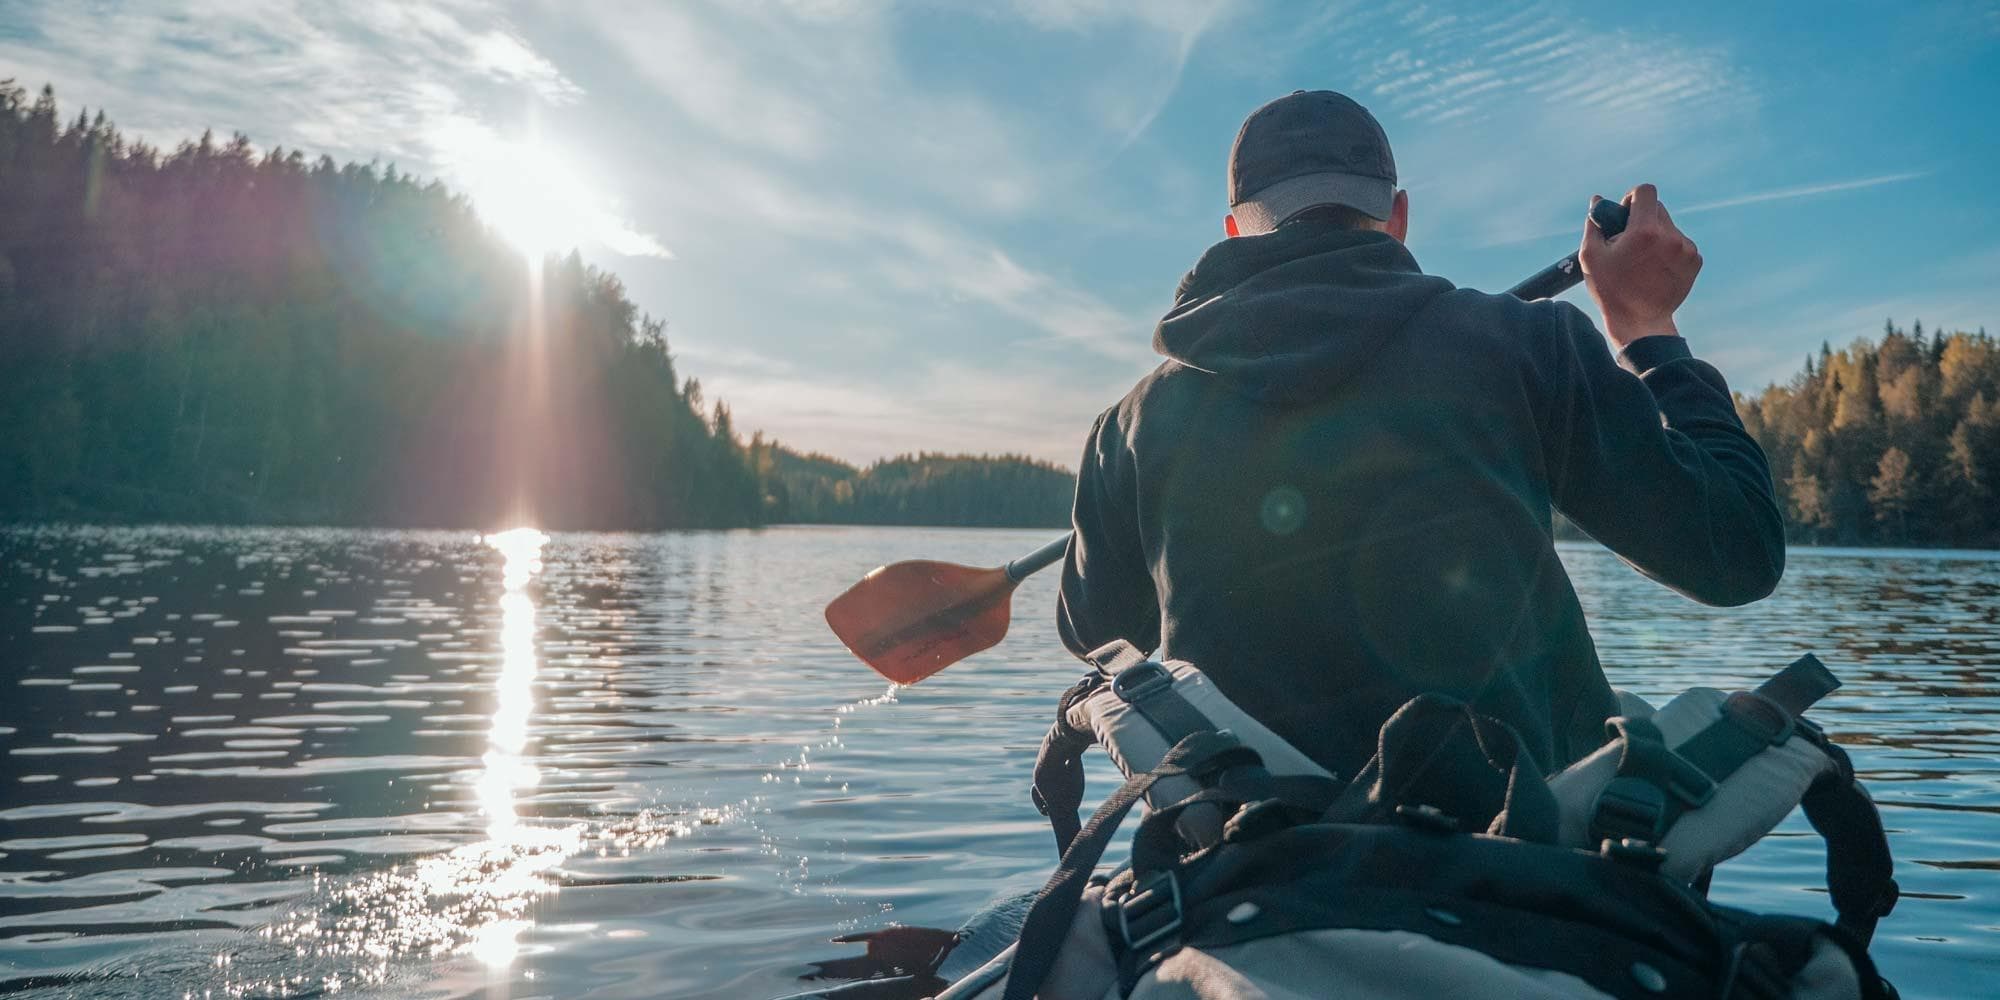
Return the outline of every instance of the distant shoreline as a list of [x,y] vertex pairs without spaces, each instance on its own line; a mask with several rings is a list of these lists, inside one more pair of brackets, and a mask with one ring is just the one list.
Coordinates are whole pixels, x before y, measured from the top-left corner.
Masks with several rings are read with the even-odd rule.
[[[308,522],[244,522],[240,523],[71,519],[38,521],[28,520],[0,521],[0,532],[42,529],[175,529],[201,531],[269,529],[307,531],[447,533],[481,534],[502,529],[495,527],[312,523]],[[969,530],[974,531],[1066,531],[1068,524],[947,524],[931,523],[787,522],[712,528],[621,529],[617,528],[547,528],[552,534],[602,535],[673,535],[763,531],[773,529],[856,528]],[[1964,556],[1974,558],[2000,558],[2000,548],[1987,549],[1945,546],[1861,544],[1790,543],[1787,552],[1795,554],[1830,555],[1854,554],[1885,555],[1901,553],[1917,556]],[[1605,548],[1588,537],[1556,537],[1557,548]]]

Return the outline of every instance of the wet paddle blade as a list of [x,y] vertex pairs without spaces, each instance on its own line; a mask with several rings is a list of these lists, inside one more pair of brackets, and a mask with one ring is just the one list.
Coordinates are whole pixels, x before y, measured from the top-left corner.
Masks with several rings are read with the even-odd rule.
[[827,623],[852,653],[885,677],[898,684],[913,684],[968,656],[994,646],[1005,637],[1011,616],[1010,597],[1015,585],[1002,568],[983,569],[919,559],[877,568],[831,602],[824,611]]

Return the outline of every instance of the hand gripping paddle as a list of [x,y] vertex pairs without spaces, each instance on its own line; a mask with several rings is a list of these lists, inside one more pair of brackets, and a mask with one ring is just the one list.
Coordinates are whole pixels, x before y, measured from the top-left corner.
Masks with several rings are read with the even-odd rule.
[[[1509,289],[1508,293],[1528,301],[1553,297],[1581,282],[1583,275],[1578,254],[1571,253]],[[1628,222],[1629,210],[1621,203],[1603,198],[1593,205],[1589,214],[1591,222],[1609,239],[1623,232]]]

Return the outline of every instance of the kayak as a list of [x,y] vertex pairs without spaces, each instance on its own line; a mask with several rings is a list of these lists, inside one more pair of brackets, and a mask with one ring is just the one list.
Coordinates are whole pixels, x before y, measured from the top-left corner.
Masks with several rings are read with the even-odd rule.
[[846,956],[813,962],[813,970],[801,978],[816,980],[846,980],[836,984],[789,995],[778,1000],[919,1000],[936,996],[1001,956],[1016,941],[1035,895],[1034,891],[1003,895],[984,906],[956,930],[899,926],[834,938],[835,943],[865,943],[867,952],[860,957]]
[[[1810,653],[1749,692],[1693,688],[1657,709],[1626,695],[1603,748],[1544,779],[1512,729],[1445,695],[1419,695],[1384,722],[1375,759],[1348,781],[1327,773],[1230,702],[1191,663],[1155,663],[1122,642],[1091,655],[1094,671],[1067,692],[1035,766],[1035,802],[1049,816],[1064,861],[1041,891],[999,897],[955,930],[897,926],[833,939],[865,946],[865,954],[818,961],[805,979],[827,983],[786,998],[850,1000],[1079,1000],[1334,995],[1400,1000],[1439,995],[1528,995],[1574,1000],[1689,995],[1820,1000],[1894,997],[1869,958],[1866,944],[1899,895],[1881,819],[1842,750],[1801,713],[1840,684]],[[1745,911],[1706,900],[1713,866],[1748,849],[1800,806],[1827,844],[1828,893],[1839,921]],[[1102,744],[1127,779],[1085,824],[1075,822],[1083,795],[1080,753]],[[1150,806],[1132,839],[1131,860],[1109,875],[1094,873],[1121,820],[1141,800]]]

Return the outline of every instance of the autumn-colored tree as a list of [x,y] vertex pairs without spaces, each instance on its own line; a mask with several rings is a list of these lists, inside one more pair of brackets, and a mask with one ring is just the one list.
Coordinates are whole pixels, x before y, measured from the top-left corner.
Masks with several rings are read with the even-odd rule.
[[2000,348],[1985,331],[1925,330],[1914,321],[1909,334],[1889,322],[1880,341],[1856,341],[1843,351],[1824,346],[1790,382],[1737,398],[1746,426],[1767,452],[1774,469],[1789,470],[1777,483],[1794,539],[1852,544],[1889,543],[1987,547],[2000,546],[2000,419]]
[[1910,457],[1903,450],[1892,446],[1883,453],[1877,465],[1877,472],[1870,482],[1868,497],[1876,521],[1894,527],[1896,542],[1907,539],[1907,517],[1912,490]]

